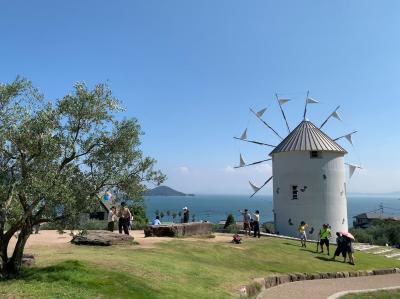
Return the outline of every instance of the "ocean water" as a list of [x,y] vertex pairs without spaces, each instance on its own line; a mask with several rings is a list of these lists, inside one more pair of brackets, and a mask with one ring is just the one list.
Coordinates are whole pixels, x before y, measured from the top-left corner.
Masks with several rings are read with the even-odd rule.
[[[147,209],[147,214],[149,219],[154,219],[156,210],[162,211],[165,215],[162,221],[172,221],[172,216],[166,216],[167,211],[179,213],[186,205],[190,211],[190,217],[195,214],[195,220],[206,220],[212,222],[217,222],[221,220],[225,220],[229,213],[233,213],[236,219],[241,219],[238,209],[243,210],[245,207],[251,211],[260,210],[261,222],[273,220],[272,208],[273,210],[272,196],[259,196],[250,199],[247,195],[197,195],[195,196],[161,196],[145,197],[145,202]],[[353,216],[363,213],[379,209],[380,204],[391,209],[384,208],[384,214],[400,215],[400,201],[398,197],[392,196],[380,196],[372,195],[370,196],[348,196],[348,222],[351,226],[353,222]],[[179,222],[179,216],[176,216],[175,222]]]

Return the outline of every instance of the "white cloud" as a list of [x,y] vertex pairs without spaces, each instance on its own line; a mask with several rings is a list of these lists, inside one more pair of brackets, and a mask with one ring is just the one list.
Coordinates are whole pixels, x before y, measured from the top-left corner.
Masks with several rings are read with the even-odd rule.
[[224,171],[227,173],[234,173],[235,171],[235,169],[231,166],[229,165],[225,167]]
[[264,174],[272,174],[272,167],[268,164],[264,163],[264,164],[257,165],[254,169],[259,173]]
[[189,168],[186,166],[180,166],[178,169],[180,173],[184,175],[188,175],[190,172]]

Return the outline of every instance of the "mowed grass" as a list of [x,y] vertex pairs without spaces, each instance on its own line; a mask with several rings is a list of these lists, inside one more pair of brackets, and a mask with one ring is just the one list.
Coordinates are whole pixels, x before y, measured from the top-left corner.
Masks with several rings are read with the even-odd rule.
[[311,243],[306,249],[300,247],[298,242],[271,238],[244,238],[244,243],[239,245],[207,239],[191,240],[179,239],[168,242],[155,244],[155,248],[140,248],[140,245],[130,246],[96,247],[78,246],[67,244],[53,248],[44,246],[37,246],[29,250],[37,256],[37,267],[25,269],[20,279],[0,283],[0,297],[7,294],[12,298],[231,298],[240,286],[250,282],[252,278],[266,276],[272,273],[346,271],[356,269],[373,269],[393,267],[400,267],[400,261],[364,253],[356,253],[356,265],[354,266],[337,261],[330,261],[328,256],[315,253],[316,245]]
[[400,298],[400,289],[395,289],[397,290],[384,290],[372,292],[356,294],[351,294],[341,297],[341,299],[396,299]]

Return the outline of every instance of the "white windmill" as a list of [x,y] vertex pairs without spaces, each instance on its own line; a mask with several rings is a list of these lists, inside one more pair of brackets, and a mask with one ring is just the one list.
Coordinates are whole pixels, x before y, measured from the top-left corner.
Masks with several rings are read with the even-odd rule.
[[344,162],[344,157],[348,152],[335,142],[339,139],[346,138],[352,145],[352,135],[357,131],[332,139],[320,129],[333,117],[341,121],[338,111],[339,105],[318,128],[306,118],[308,104],[315,104],[319,102],[307,94],[304,111],[303,119],[296,128],[291,131],[282,106],[291,100],[275,96],[288,131],[288,135],[284,138],[266,122],[262,118],[266,108],[257,112],[250,110],[259,120],[281,140],[278,146],[247,139],[247,128],[240,137],[233,138],[247,142],[274,148],[269,154],[271,158],[247,164],[240,153],[240,165],[234,168],[246,167],[272,160],[272,176],[266,180],[264,184],[259,187],[249,182],[254,192],[251,197],[255,194],[273,179],[273,206],[275,230],[283,235],[296,236],[298,224],[303,221],[309,224],[309,229],[310,238],[317,238],[318,229],[325,223],[329,223],[333,232],[348,230],[345,165],[349,166],[349,174],[351,178],[356,168],[362,167]]

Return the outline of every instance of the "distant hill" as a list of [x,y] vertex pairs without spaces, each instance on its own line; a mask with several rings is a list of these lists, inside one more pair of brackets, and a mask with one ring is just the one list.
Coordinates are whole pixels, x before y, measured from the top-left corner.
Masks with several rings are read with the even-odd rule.
[[159,186],[149,190],[145,193],[145,196],[194,196],[194,194],[186,194],[173,189],[167,186]]

